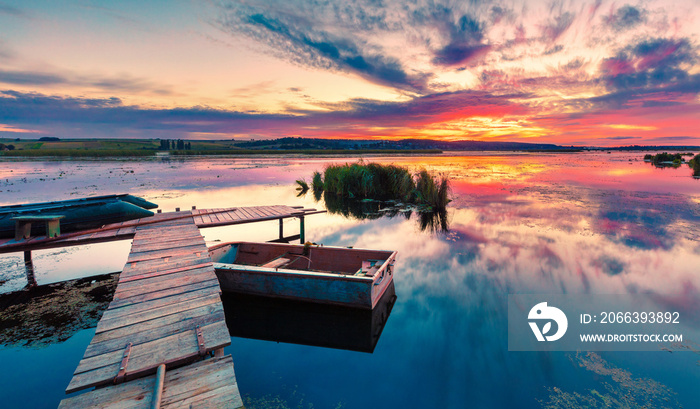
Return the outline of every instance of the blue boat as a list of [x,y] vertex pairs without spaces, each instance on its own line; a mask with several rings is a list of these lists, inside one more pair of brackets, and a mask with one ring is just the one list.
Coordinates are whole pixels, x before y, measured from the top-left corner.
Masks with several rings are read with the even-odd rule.
[[[50,202],[23,204],[0,207],[0,237],[14,237],[15,231],[15,222],[14,218],[28,216],[41,216],[45,215],[62,216],[60,221],[61,231],[66,232],[96,228],[109,224],[147,217],[155,215],[149,209],[157,208],[157,205],[139,197],[127,194],[120,194]],[[32,226],[32,235],[44,235],[43,226]]]
[[358,308],[373,309],[393,281],[394,263],[397,253],[393,251],[387,251],[308,245],[297,245],[273,243],[233,242],[213,246],[209,250],[222,291],[282,298]]

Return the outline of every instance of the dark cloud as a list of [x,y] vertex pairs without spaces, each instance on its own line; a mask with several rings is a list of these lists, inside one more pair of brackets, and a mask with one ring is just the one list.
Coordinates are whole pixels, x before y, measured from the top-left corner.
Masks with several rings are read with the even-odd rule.
[[544,53],[544,55],[550,55],[555,54],[563,50],[564,48],[564,46],[559,44],[547,49]]
[[[272,54],[299,64],[316,68],[353,72],[374,83],[421,93],[430,92],[428,84],[434,73],[423,68],[410,69],[411,63],[399,49],[403,45],[397,41],[406,42],[403,50],[430,56],[430,62],[438,69],[457,69],[474,64],[493,48],[486,37],[488,27],[504,20],[515,22],[516,16],[510,8],[489,2],[476,2],[454,3],[443,1],[416,2],[361,0],[342,2],[318,2],[311,0],[300,0],[292,2],[273,1],[254,4],[243,2],[226,2],[222,7],[222,15],[217,24],[223,30],[235,35],[242,34],[268,46]],[[426,53],[419,53],[419,47],[423,47]]]
[[684,103],[677,100],[679,95],[696,94],[700,93],[700,73],[695,75],[684,77],[682,81],[673,82],[669,84],[659,84],[618,89],[612,89],[613,92],[599,96],[587,99],[587,101],[603,108],[619,108],[630,107],[637,103],[647,107],[673,107]]
[[598,259],[593,261],[593,265],[598,268],[604,273],[610,275],[617,275],[624,272],[625,267],[625,263],[618,259],[614,257],[607,255],[601,255]]
[[0,109],[4,123],[12,125],[28,126],[52,135],[67,137],[93,137],[108,136],[131,137],[166,137],[168,133],[173,137],[185,137],[190,132],[206,133],[229,132],[252,132],[263,129],[275,130],[275,121],[283,121],[288,125],[293,124],[294,118],[286,115],[271,115],[219,110],[203,107],[167,109],[145,109],[134,106],[125,106],[119,98],[83,98],[56,96],[7,90],[0,92]]
[[14,71],[0,70],[0,83],[20,85],[49,85],[62,84],[67,82],[65,78],[57,75],[24,71]]
[[614,57],[606,59],[601,63],[601,72],[609,87],[614,90],[635,89],[640,89],[668,84],[675,84],[687,81],[691,77],[684,66],[694,64],[698,58],[696,50],[687,39],[672,39],[656,38],[641,41],[637,44],[628,46],[623,49]]
[[[439,93],[419,97],[403,102],[388,102],[372,100],[358,99],[352,100],[347,103],[328,105],[327,108],[336,110],[336,114],[326,116],[331,120],[354,119],[375,123],[380,126],[417,126],[447,120],[472,116],[500,116],[525,114],[527,110],[524,106],[513,101],[519,99],[526,99],[533,96],[525,93],[502,95],[495,95],[481,91],[460,91]],[[319,115],[314,118],[315,122],[323,117]]]
[[150,93],[160,95],[169,95],[173,92],[167,87],[154,84],[147,80],[125,76],[119,77],[107,77],[68,75],[40,72],[4,70],[0,69],[0,83],[16,85],[37,86],[46,86],[66,84],[80,86],[85,86],[110,91],[126,91],[140,93]]
[[468,15],[462,15],[455,24],[450,23],[451,11],[446,8],[443,12],[446,16],[436,16],[440,18],[433,21],[437,24],[442,23],[445,31],[449,40],[448,44],[441,48],[435,51],[434,55],[433,63],[437,65],[451,66],[463,64],[482,55],[487,52],[490,48],[487,44],[481,43],[484,39],[484,25],[475,18]]
[[490,8],[489,16],[492,24],[496,24],[500,23],[503,19],[510,21],[514,20],[515,16],[513,10],[501,5],[495,5]]
[[562,66],[562,69],[567,70],[577,70],[583,67],[586,63],[583,59],[579,58],[570,61],[566,64]]
[[617,31],[623,31],[636,26],[646,21],[646,11],[643,9],[628,5],[626,5],[619,8],[608,16],[603,16],[603,21]]
[[541,31],[542,37],[551,42],[555,41],[565,32],[566,32],[573,22],[575,17],[575,14],[571,12],[564,12],[554,17],[546,25],[542,26]]
[[0,14],[3,14],[16,17],[21,17],[26,18],[30,16],[23,10],[19,8],[2,3],[0,3]]
[[437,51],[433,60],[434,63],[440,65],[452,66],[462,64],[479,57],[489,51],[490,47],[487,45],[472,45],[450,44],[445,47]]
[[629,136],[609,136],[611,137],[607,137],[599,138],[599,139],[618,140],[625,140],[638,139],[642,139],[641,137]]
[[667,136],[663,137],[659,137],[653,138],[650,140],[659,141],[681,141],[696,140],[700,139],[700,137],[696,136]]
[[604,95],[590,99],[591,102],[621,107],[633,100],[641,101],[645,106],[671,106],[679,104],[674,95],[700,94],[700,74],[692,74],[688,71],[695,65],[698,60],[697,48],[692,45],[688,39],[673,39],[655,38],[643,40],[622,49],[613,57],[603,60],[600,67],[601,79],[605,84],[610,92]]
[[513,100],[531,97],[525,94],[514,94],[497,96],[482,92],[468,91],[434,94],[402,102],[389,102],[365,99],[357,99],[342,103],[324,105],[329,111],[296,111],[291,114],[271,114],[222,110],[205,107],[166,109],[145,109],[134,106],[125,106],[119,98],[92,99],[56,96],[14,91],[0,91],[0,109],[4,124],[29,127],[59,136],[70,137],[120,136],[125,137],[158,137],[168,132],[173,137],[187,137],[189,133],[261,134],[272,137],[287,136],[291,134],[303,136],[327,136],[331,134],[342,134],[346,136],[373,136],[368,129],[378,126],[400,128],[428,124],[472,115],[489,116],[519,115],[526,113],[526,108]]
[[646,101],[642,101],[642,106],[646,108],[655,107],[659,108],[664,107],[677,106],[684,105],[684,103],[679,101],[659,100],[644,100]]
[[[428,74],[408,73],[397,59],[389,56],[379,50],[374,49],[351,35],[333,34],[324,27],[317,27],[304,16],[280,12],[270,9],[260,11],[249,7],[229,6],[225,16],[219,23],[220,27],[228,32],[242,33],[268,45],[282,56],[300,64],[325,69],[333,69],[352,72],[374,83],[423,93],[426,88]],[[354,17],[359,21],[366,21],[361,13]]]

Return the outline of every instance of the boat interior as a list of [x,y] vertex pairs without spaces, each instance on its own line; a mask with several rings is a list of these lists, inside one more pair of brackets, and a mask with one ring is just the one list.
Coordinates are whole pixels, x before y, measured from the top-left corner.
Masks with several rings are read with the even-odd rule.
[[278,269],[288,269],[339,274],[365,276],[372,276],[388,261],[393,262],[394,252],[333,247],[326,247],[314,245],[296,245],[269,243],[238,242],[215,246],[210,249],[210,254],[214,262],[254,266]]

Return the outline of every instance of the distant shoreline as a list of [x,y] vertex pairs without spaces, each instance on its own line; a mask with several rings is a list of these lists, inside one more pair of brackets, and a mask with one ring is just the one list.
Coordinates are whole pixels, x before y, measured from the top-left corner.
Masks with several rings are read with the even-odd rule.
[[268,140],[180,140],[158,139],[61,139],[53,137],[44,137],[39,139],[14,139],[0,138],[0,158],[69,158],[73,159],[90,158],[121,158],[196,157],[217,156],[268,157],[282,155],[335,156],[386,155],[440,155],[448,152],[495,153],[574,153],[610,151],[685,151],[700,150],[698,146],[647,146],[585,147],[513,142],[462,141],[451,142],[447,141],[406,139],[397,141],[340,139],[336,140],[290,137]]
[[265,156],[288,155],[310,155],[314,156],[325,155],[340,155],[351,156],[367,154],[407,155],[414,154],[423,154],[434,155],[443,153],[443,151],[435,149],[395,150],[390,149],[326,150],[214,150],[192,151],[173,151],[163,152],[151,150],[125,150],[97,149],[93,150],[87,149],[80,150],[74,149],[44,149],[42,150],[20,150],[0,152],[0,157],[15,158],[46,158],[55,157],[80,159],[81,158],[104,158],[108,157],[123,158],[148,158],[169,157],[178,158],[212,156]]

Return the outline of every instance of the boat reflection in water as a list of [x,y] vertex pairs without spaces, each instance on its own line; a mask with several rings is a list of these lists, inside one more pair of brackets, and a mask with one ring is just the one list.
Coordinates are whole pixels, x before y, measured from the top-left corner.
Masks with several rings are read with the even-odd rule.
[[374,309],[370,310],[258,296],[228,293],[222,295],[227,325],[232,336],[246,338],[349,350],[372,353],[379,339],[397,298],[393,281],[392,281]]

